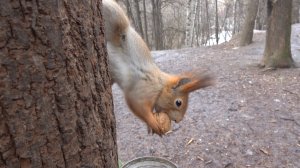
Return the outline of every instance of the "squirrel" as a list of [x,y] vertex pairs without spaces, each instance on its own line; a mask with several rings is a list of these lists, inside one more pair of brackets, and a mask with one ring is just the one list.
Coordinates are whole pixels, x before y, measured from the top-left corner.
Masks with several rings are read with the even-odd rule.
[[187,110],[189,93],[202,88],[209,86],[213,84],[213,77],[207,73],[195,72],[197,71],[188,72],[177,75],[169,74],[162,71],[154,62],[149,49],[144,41],[131,25],[127,16],[120,6],[114,0],[103,0],[103,6],[104,32],[108,55],[109,67],[112,80],[112,84],[117,83],[123,92],[128,106],[135,115],[146,123],[153,133],[160,135],[161,137],[164,133],[154,115],[155,113],[164,112],[169,116],[170,120],[174,121],[177,123],[182,120]]

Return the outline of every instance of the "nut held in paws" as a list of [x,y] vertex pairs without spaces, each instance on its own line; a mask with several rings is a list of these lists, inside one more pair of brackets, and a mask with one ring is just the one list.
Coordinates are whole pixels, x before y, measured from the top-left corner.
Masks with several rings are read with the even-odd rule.
[[155,113],[156,120],[157,120],[159,124],[161,129],[162,129],[163,133],[167,133],[171,128],[171,121],[169,117],[166,113],[162,112],[158,112],[160,113]]

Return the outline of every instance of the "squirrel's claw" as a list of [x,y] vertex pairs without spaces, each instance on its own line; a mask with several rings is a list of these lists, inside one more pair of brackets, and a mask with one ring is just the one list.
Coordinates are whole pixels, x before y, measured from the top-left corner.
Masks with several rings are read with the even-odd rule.
[[154,135],[155,134],[156,134],[161,137],[165,134],[160,130],[162,129],[158,129],[161,131],[155,131],[155,130],[148,126],[148,134]]

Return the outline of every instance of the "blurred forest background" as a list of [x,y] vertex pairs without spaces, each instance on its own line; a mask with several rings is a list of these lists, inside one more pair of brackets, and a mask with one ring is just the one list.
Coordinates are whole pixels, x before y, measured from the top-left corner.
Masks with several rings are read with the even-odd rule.
[[[127,12],[132,24],[147,43],[151,50],[156,50],[177,49],[187,47],[207,46],[219,44],[229,40],[234,36],[241,34],[242,30],[250,24],[246,24],[247,17],[254,17],[255,19],[254,29],[259,30],[266,30],[267,26],[267,6],[268,0],[117,0]],[[300,0],[293,0],[292,15],[292,23],[299,23],[299,14]]]

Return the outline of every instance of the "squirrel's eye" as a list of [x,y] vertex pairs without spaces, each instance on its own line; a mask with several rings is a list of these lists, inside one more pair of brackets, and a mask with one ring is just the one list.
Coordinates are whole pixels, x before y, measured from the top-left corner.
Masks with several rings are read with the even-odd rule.
[[175,103],[177,107],[180,107],[182,104],[182,100],[180,99],[176,99]]

